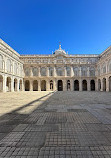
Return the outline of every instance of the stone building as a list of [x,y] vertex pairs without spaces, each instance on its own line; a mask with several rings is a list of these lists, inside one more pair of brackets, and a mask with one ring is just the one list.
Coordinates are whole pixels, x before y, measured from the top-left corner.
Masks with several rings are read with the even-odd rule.
[[57,91],[111,91],[111,46],[105,50],[102,54],[98,55],[68,55],[61,47],[61,45],[59,45],[59,49],[55,51],[52,55],[20,55],[2,40],[0,39],[0,92],[13,91]]

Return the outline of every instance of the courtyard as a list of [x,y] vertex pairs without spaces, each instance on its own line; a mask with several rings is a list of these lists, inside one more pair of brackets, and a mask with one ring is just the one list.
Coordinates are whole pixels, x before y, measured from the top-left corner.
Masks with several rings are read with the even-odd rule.
[[37,91],[33,92],[29,91],[30,92],[14,92],[0,93],[0,158],[77,158],[111,158],[111,92],[74,92],[68,91],[64,92],[40,91],[42,92]]

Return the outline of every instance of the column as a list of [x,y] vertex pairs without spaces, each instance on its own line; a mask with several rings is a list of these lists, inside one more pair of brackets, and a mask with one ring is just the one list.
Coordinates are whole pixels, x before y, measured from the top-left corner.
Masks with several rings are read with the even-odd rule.
[[81,66],[79,69],[79,75],[81,78],[82,75],[81,70]]
[[82,91],[82,80],[80,78],[79,83],[79,91]]
[[46,82],[46,91],[50,91],[50,83],[48,79]]
[[63,80],[63,91],[66,91],[67,89],[67,87],[66,80]]
[[20,80],[18,78],[17,83],[17,91],[19,91],[19,84]]
[[64,76],[66,77],[67,76],[66,67],[64,67]]
[[53,91],[56,91],[57,90],[56,86],[56,82],[57,81],[53,80]]
[[96,79],[95,82],[95,91],[98,91],[98,79]]
[[41,82],[42,81],[38,80],[38,91],[41,91]]
[[87,90],[90,91],[90,80],[88,78],[87,83]]
[[70,87],[71,91],[74,91],[74,80],[72,78],[70,81]]
[[46,76],[49,76],[49,67],[47,67],[46,70]]
[[56,77],[57,76],[56,71],[56,67],[54,65],[54,77]]
[[11,81],[11,92],[14,92],[14,78],[12,76]]
[[30,91],[33,91],[33,81],[32,80],[28,81],[30,82]]
[[101,79],[101,90],[99,91],[103,91],[103,79]]
[[88,67],[87,72],[87,74],[88,78],[90,75],[90,70],[89,72],[90,67]]
[[6,92],[6,81],[7,77],[5,76],[3,76],[3,92]]
[[31,78],[33,75],[32,71],[32,67],[30,67],[30,74]]
[[71,77],[75,76],[74,75],[73,66],[71,66]]
[[42,67],[38,67],[38,77],[40,77],[41,76],[40,69]]
[[106,90],[108,93],[109,89],[109,79],[110,78],[106,77]]

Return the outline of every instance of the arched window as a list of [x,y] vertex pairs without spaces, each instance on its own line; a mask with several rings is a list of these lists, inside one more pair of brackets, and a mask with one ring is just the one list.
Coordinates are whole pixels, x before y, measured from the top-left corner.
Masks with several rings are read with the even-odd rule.
[[58,69],[57,67],[57,75],[59,76],[63,76],[63,72],[64,72],[63,68],[59,67]]
[[38,68],[34,67],[32,69],[33,76],[38,76]]
[[87,76],[87,68],[86,67],[82,67],[82,76]]
[[100,65],[97,70],[98,72],[98,76],[100,76]]
[[53,90],[53,81],[51,79],[50,84],[50,90]]
[[53,68],[51,67],[49,67],[49,76],[53,76]]
[[70,67],[66,67],[67,76],[70,76],[71,75],[71,71]]
[[25,76],[30,76],[30,68],[26,67],[28,68],[25,68]]
[[74,76],[79,76],[79,68],[78,67],[74,67]]
[[11,72],[11,60],[9,59],[7,59],[7,71],[10,72]]
[[90,72],[90,76],[95,76],[95,68],[91,67],[89,71]]
[[46,69],[47,68],[43,67],[41,69],[41,76],[46,76]]
[[106,73],[106,65],[103,65],[102,70],[103,73]]

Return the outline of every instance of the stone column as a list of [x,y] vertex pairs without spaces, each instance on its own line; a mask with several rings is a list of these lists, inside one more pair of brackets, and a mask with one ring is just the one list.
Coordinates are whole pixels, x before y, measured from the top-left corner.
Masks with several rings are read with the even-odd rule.
[[56,71],[56,67],[54,65],[54,77],[56,77],[57,76]]
[[73,66],[71,66],[71,77],[75,76],[74,75]]
[[103,91],[103,79],[101,79],[101,90],[99,91]]
[[98,79],[96,79],[95,82],[95,90],[98,91]]
[[46,76],[49,76],[49,67],[47,67],[46,70]]
[[87,90],[90,91],[90,80],[88,78],[87,83]]
[[89,78],[90,74],[90,70],[89,72],[90,67],[88,67],[87,70],[87,75]]
[[64,76],[66,77],[67,76],[66,67],[64,67]]
[[67,86],[65,78],[63,81],[63,91],[66,91],[67,90]]
[[40,69],[42,67],[38,67],[38,77],[40,77],[41,76]]
[[53,91],[56,91],[57,90],[56,81],[54,78],[53,83]]
[[14,92],[14,78],[12,76],[11,81],[11,92]]
[[81,78],[82,75],[81,70],[81,66],[79,69],[79,75]]
[[20,80],[18,78],[17,83],[17,91],[19,91],[19,84]]
[[109,79],[110,78],[106,77],[106,90],[108,93],[109,89]]
[[34,81],[30,80],[30,91],[33,91],[33,82]]
[[46,91],[50,91],[50,83],[48,79],[46,82]]
[[6,92],[6,81],[7,77],[5,76],[3,76],[3,92]]
[[30,67],[30,74],[31,78],[33,75],[32,71],[32,67]]
[[41,91],[41,82],[42,81],[38,80],[38,91]]
[[71,91],[74,91],[74,80],[72,78],[70,81],[70,87]]
[[82,91],[82,79],[80,79],[79,82],[79,91]]

